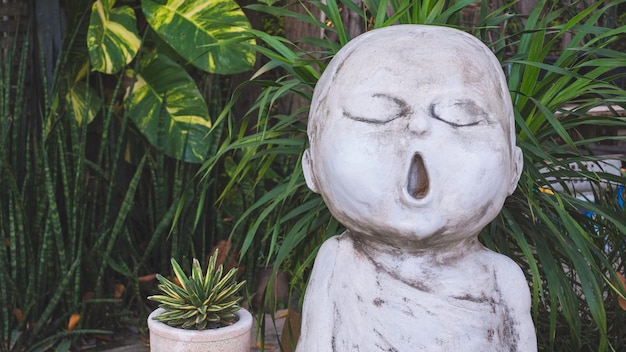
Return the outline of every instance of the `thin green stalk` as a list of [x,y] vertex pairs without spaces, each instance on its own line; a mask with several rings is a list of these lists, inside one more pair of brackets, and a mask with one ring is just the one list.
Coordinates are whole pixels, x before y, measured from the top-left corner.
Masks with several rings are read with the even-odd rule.
[[[55,248],[59,259],[58,262],[62,271],[67,271],[67,262],[63,234],[63,230],[61,224],[61,217],[56,200],[57,198],[56,189],[53,177],[53,172],[49,164],[48,152],[49,150],[44,148],[41,152],[43,157],[43,162],[44,170],[46,195],[48,200],[48,216],[50,228],[55,244]],[[63,152],[60,152],[58,156],[60,157],[61,168],[64,169],[65,164]],[[57,142],[61,142],[58,138]]]
[[139,164],[125,194],[123,201],[120,207],[119,211],[107,240],[105,250],[102,254],[102,263],[98,272],[96,282],[96,293],[102,292],[102,284],[105,271],[107,267],[107,262],[115,244],[118,236],[122,230],[122,227],[129,213],[133,203],[137,187],[144,169],[144,165],[147,159],[147,155],[144,155]]
[[61,300],[61,298],[74,275],[75,271],[80,264],[80,260],[74,260],[68,271],[66,272],[62,279],[58,284],[53,291],[53,294],[38,320],[32,332],[32,336],[38,336],[42,329],[46,327],[48,320],[57,306]]

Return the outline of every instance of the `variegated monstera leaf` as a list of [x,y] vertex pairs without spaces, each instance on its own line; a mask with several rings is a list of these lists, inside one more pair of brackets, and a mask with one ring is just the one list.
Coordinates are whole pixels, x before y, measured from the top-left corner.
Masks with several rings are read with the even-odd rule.
[[142,8],[148,22],[161,38],[177,51],[177,53],[197,67],[207,72],[222,74],[231,74],[249,70],[253,67],[255,60],[255,55],[250,46],[254,41],[249,35],[250,24],[240,7],[232,0],[167,0],[165,4],[150,0],[142,0]]
[[118,72],[135,57],[140,46],[140,40],[137,29],[135,13],[132,8],[125,6],[114,8],[115,0],[98,0],[93,3],[88,32],[87,42],[91,63],[94,70],[109,74]]
[[211,125],[207,106],[195,83],[184,68],[165,56],[152,53],[143,55],[139,64],[139,69],[136,73],[131,70],[126,71],[128,75],[136,78],[135,83],[128,88],[125,99],[129,115],[135,124],[151,144],[164,151],[167,155],[186,162],[199,163],[205,159],[209,144],[206,139]]

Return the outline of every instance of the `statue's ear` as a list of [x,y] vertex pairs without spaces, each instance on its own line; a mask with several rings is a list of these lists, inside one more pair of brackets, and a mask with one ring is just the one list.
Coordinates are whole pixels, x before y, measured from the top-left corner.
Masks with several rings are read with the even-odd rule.
[[511,174],[511,178],[509,186],[509,195],[511,195],[515,190],[519,181],[523,167],[523,153],[519,147],[515,146],[512,151],[512,162],[514,169]]
[[302,159],[302,166],[303,172],[305,179],[307,185],[312,192],[318,193],[317,181],[315,176],[313,172],[311,156],[310,155],[310,149],[305,149]]

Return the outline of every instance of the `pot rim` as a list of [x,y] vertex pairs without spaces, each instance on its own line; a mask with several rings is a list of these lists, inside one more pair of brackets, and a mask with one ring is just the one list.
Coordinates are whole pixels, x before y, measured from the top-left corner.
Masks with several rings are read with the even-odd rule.
[[250,334],[253,321],[252,315],[244,307],[235,313],[239,320],[232,325],[215,329],[197,330],[191,330],[173,327],[161,322],[154,320],[153,318],[167,311],[162,308],[156,308],[148,317],[148,325],[151,335],[153,334],[177,341],[187,341],[199,339],[207,341],[218,341],[235,338],[244,334]]

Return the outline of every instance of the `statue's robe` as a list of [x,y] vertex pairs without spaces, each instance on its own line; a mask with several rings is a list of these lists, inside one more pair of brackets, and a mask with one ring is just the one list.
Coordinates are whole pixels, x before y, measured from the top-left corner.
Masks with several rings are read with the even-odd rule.
[[348,234],[326,240],[318,254],[304,301],[302,332],[297,352],[392,351],[400,352],[421,351],[465,351],[478,352],[505,351],[536,351],[535,335],[529,311],[530,300],[527,285],[519,267],[508,258],[485,249],[473,257],[469,270],[472,274],[460,280],[437,276],[437,271],[425,271],[424,277],[407,279],[386,270],[374,260],[355,248],[359,245]]

